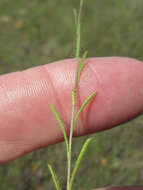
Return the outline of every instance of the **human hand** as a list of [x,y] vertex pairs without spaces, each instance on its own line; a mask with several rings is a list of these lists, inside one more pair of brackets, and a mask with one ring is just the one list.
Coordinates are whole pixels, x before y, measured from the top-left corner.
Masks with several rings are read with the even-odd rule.
[[[74,59],[70,59],[42,66],[19,72],[0,76],[0,116],[0,164],[14,159],[27,153],[42,147],[59,142],[63,140],[61,129],[57,126],[57,122],[48,105],[49,103],[53,104],[65,123],[68,132],[71,114],[71,92],[74,80],[75,70],[75,63]],[[143,64],[137,60],[126,58],[113,57],[107,58],[91,58],[86,60],[84,71],[82,74],[79,86],[80,103],[92,92],[96,90],[98,94],[92,104],[88,105],[85,111],[81,116],[74,134],[76,136],[85,135],[110,128],[130,120],[143,112],[143,90],[142,86],[143,82]]]
[[[74,81],[75,69],[75,59],[70,59],[42,66],[19,72],[0,76],[0,126],[0,164],[4,163],[14,159],[27,153],[51,144],[57,143],[63,140],[62,133],[60,128],[48,105],[49,103],[53,104],[66,125],[67,130],[68,132],[71,116],[71,92]],[[91,93],[96,90],[98,94],[93,102],[89,104],[79,119],[77,127],[74,132],[74,136],[79,136],[97,132],[98,131],[105,130],[130,120],[137,116],[143,112],[143,64],[136,60],[127,58],[111,57],[106,58],[91,58],[86,60],[84,71],[82,74],[79,86],[79,101],[82,102]],[[128,189],[120,188],[108,188],[105,190],[141,190],[142,188],[133,187]]]
[[[71,112],[71,92],[74,80],[75,70],[75,62],[73,58],[68,60],[65,60],[19,72],[3,75],[0,78],[0,126],[0,164],[14,159],[27,153],[42,147],[59,142],[63,140],[62,133],[60,128],[48,105],[49,103],[53,104],[65,123],[68,131],[70,122]],[[75,136],[85,135],[110,128],[130,120],[143,112],[143,64],[136,60],[127,58],[112,57],[108,58],[91,58],[86,60],[84,71],[81,76],[79,88],[80,103],[92,92],[96,90],[98,93],[93,103],[87,106],[86,110],[82,114],[74,133]]]

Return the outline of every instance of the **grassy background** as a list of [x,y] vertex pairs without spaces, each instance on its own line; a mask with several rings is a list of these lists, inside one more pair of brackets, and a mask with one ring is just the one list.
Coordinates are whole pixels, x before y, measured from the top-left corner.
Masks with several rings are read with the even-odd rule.
[[[20,0],[0,0],[0,74],[29,68],[38,65],[46,64],[53,61],[70,57],[74,57],[75,49],[75,32],[74,19],[72,9],[78,7],[80,1],[74,0],[32,0],[28,1]],[[93,135],[95,138],[88,150],[86,158],[82,162],[74,187],[75,190],[88,190],[94,187],[99,187],[109,185],[143,185],[143,143],[142,139],[143,129],[143,118],[140,117],[133,121],[114,129]],[[143,0],[122,0],[118,1],[112,0],[88,0],[85,4],[84,13],[82,19],[83,26],[82,31],[82,50],[87,49],[90,56],[128,56],[143,60],[143,39],[142,35],[143,31],[143,14],[142,10],[143,4]],[[65,189],[65,169],[66,161],[64,144],[62,143],[32,153],[0,167],[0,190],[50,190],[54,188],[47,166],[48,162],[52,163],[55,167],[64,189]],[[86,139],[83,137],[75,140],[73,160],[75,160],[82,143]]]

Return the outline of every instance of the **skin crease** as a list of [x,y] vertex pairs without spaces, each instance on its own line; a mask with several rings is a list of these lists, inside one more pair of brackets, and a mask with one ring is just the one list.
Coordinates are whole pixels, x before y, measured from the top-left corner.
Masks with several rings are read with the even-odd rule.
[[[55,117],[47,104],[52,104],[56,109],[63,121],[65,125],[67,132],[69,132],[70,121],[71,117],[71,91],[74,84],[75,72],[76,68],[75,59],[69,59],[42,66],[37,67],[20,72],[12,73],[0,76],[0,159],[0,164],[4,163],[14,159],[27,153],[33,151],[42,147],[57,143],[63,140],[61,129],[59,127]],[[108,129],[120,124],[128,121],[143,113],[143,63],[134,59],[118,57],[107,57],[103,58],[87,58],[80,80],[77,97],[78,101],[77,110],[81,104],[92,92],[97,91],[97,95],[85,109],[78,121],[77,126],[74,132],[74,136],[80,136]],[[115,190],[110,188],[107,190]]]

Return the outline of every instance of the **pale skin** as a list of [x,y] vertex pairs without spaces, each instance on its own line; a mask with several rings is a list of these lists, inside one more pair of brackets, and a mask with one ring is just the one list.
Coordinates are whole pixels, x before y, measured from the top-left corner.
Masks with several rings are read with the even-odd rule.
[[[67,133],[69,130],[71,115],[71,91],[74,85],[75,69],[75,59],[69,59],[42,66],[37,67],[20,72],[12,73],[0,76],[0,157],[0,163],[2,164],[15,159],[27,153],[46,146],[57,143],[63,140],[63,136],[60,128],[53,114],[49,108],[48,104],[52,104],[56,109],[66,126]],[[81,75],[78,91],[78,100],[80,105],[90,94],[96,90],[98,93],[92,102],[88,105],[83,113],[82,113],[77,126],[74,132],[74,136],[79,136],[100,131],[109,129],[132,119],[143,113],[143,63],[135,59],[116,57],[108,57],[103,58],[90,58],[86,59],[85,67]],[[101,190],[125,190],[123,186],[122,188],[104,188]],[[141,190],[143,187],[128,187],[126,190]]]

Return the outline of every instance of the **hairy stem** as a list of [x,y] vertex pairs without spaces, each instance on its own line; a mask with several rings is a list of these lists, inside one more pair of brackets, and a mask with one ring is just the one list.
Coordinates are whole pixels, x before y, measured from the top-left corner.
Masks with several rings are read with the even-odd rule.
[[74,100],[72,104],[72,115],[71,122],[70,131],[69,144],[69,148],[68,161],[67,176],[67,190],[70,190],[70,184],[71,170],[71,158],[72,154],[71,156],[72,146],[72,140],[74,125],[74,120],[75,110],[75,106],[76,92],[75,90],[71,91],[73,92],[73,98]]
[[80,3],[80,7],[78,17],[77,24],[76,28],[77,26],[77,36],[76,53],[76,71],[75,82],[74,87],[72,91],[72,112],[70,128],[69,145],[68,164],[67,162],[67,190],[71,190],[70,187],[71,170],[71,165],[72,149],[72,142],[74,126],[75,122],[74,121],[75,112],[76,102],[76,93],[78,84],[77,79],[78,81],[78,70],[79,64],[80,48],[80,38],[81,40],[80,33],[81,29],[80,22],[81,12],[82,10],[83,0],[81,0]]

